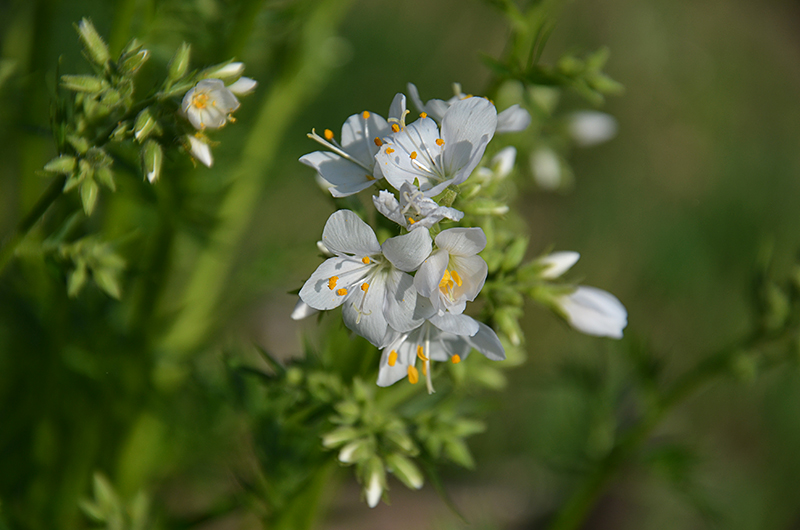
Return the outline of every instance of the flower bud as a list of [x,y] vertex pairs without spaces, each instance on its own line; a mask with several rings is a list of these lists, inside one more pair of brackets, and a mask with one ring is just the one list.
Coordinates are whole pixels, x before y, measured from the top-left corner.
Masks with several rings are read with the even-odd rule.
[[75,170],[76,160],[73,156],[62,155],[53,159],[44,166],[44,170],[52,172],[66,174],[70,174]]
[[371,455],[372,453],[369,441],[367,438],[362,438],[346,444],[340,451],[338,457],[339,461],[346,464],[351,464],[363,460]]
[[123,73],[132,74],[136,73],[143,64],[149,59],[150,53],[147,49],[140,51],[137,53],[126,58],[121,64],[120,69]]
[[363,434],[361,431],[351,427],[342,427],[323,435],[322,442],[323,447],[330,448],[335,447],[341,444],[349,441]]
[[63,75],[61,78],[61,86],[69,90],[77,92],[82,92],[93,93],[102,91],[106,87],[106,83],[101,79],[94,76],[84,75]]
[[89,58],[98,66],[104,66],[110,59],[109,51],[107,46],[96,30],[91,21],[84,17],[79,24],[77,29],[81,40],[84,44],[85,50]]
[[155,182],[160,175],[163,159],[163,150],[159,143],[151,139],[146,142],[141,152],[144,171],[147,178],[150,183]]
[[376,506],[380,500],[386,485],[385,470],[382,461],[376,456],[371,459],[366,467],[364,490],[368,506],[372,508]]
[[578,261],[580,254],[573,251],[563,251],[549,254],[538,259],[536,263],[542,267],[539,277],[546,280],[551,280],[559,278],[565,273]]
[[168,82],[171,83],[180,79],[185,75],[188,68],[190,57],[191,48],[190,44],[183,42],[171,60],[168,69]]
[[157,128],[158,124],[153,116],[148,106],[137,115],[134,125],[134,136],[137,141],[142,142]]
[[409,459],[399,454],[393,453],[386,458],[386,463],[389,471],[408,487],[412,489],[420,489],[424,483],[424,478],[418,467]]
[[91,178],[85,178],[81,184],[80,192],[82,204],[85,212],[87,216],[91,216],[94,209],[99,192],[99,187],[95,181]]
[[244,71],[244,64],[241,62],[230,62],[214,66],[207,69],[201,74],[201,77],[208,78],[215,78],[221,80],[227,84],[232,83],[240,78]]

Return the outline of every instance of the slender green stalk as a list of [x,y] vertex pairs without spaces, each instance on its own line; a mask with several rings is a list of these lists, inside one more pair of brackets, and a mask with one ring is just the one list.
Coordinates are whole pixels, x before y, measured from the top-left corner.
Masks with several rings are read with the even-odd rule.
[[730,370],[731,363],[741,352],[762,346],[769,342],[784,338],[785,333],[776,334],[756,333],[733,346],[725,348],[699,362],[695,367],[678,379],[664,395],[658,406],[649,412],[640,422],[625,433],[610,452],[586,478],[562,507],[550,526],[550,530],[574,530],[580,527],[605,490],[606,486],[615,478],[617,473],[633,454],[639,451],[666,415],[678,405]]
[[181,314],[162,343],[166,350],[178,355],[189,353],[198,347],[213,329],[215,322],[214,317],[220,298],[229,279],[229,274],[248,225],[264,189],[270,181],[269,170],[273,164],[286,129],[302,106],[321,86],[325,77],[331,69],[324,43],[344,15],[349,2],[338,0],[326,0],[319,3],[308,19],[303,29],[303,48],[299,51],[297,63],[281,78],[275,81],[260,110],[255,124],[242,152],[240,165],[233,171],[233,183],[221,207],[219,214],[220,221],[211,239],[212,243],[201,254],[184,294]]
[[19,223],[13,233],[5,240],[0,248],[0,274],[13,256],[17,247],[27,234],[44,214],[56,199],[61,196],[64,185],[67,177],[62,175],[55,178],[45,190],[29,212]]

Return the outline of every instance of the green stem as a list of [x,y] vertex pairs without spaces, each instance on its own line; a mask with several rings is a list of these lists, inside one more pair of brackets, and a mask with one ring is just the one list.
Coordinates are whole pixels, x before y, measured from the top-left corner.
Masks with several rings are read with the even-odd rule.
[[637,424],[620,437],[613,449],[600,462],[596,469],[591,472],[562,507],[550,526],[550,530],[574,530],[580,527],[605,490],[606,486],[612,481],[629,457],[638,452],[664,417],[678,405],[693,395],[716,378],[728,371],[734,358],[742,352],[762,346],[768,342],[779,340],[785,336],[785,331],[775,334],[755,333],[733,346],[725,348],[706,358],[677,380],[665,394],[657,407],[648,414]]
[[0,249],[0,274],[13,256],[17,247],[24,239],[27,234],[44,214],[56,199],[61,196],[64,185],[66,181],[66,176],[62,175],[53,179],[50,184],[42,194],[27,215],[20,221],[15,230],[3,243]]

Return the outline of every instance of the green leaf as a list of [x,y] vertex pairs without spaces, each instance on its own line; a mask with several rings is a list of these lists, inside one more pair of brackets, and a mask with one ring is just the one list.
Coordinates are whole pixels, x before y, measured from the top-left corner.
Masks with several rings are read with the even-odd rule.
[[113,171],[108,167],[99,167],[95,172],[95,178],[102,184],[108,188],[112,191],[116,191],[116,187],[114,179]]
[[84,210],[87,216],[91,216],[96,204],[97,199],[99,192],[99,187],[93,179],[85,179],[81,186],[81,199]]
[[444,454],[448,459],[457,464],[469,469],[474,469],[474,460],[465,442],[459,439],[451,438],[452,439],[445,440],[443,448],[444,450]]

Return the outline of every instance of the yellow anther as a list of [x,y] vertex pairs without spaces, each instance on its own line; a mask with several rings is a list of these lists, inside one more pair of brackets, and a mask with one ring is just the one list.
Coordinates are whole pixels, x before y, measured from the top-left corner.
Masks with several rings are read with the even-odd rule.
[[392,350],[389,355],[388,358],[388,365],[391,367],[395,366],[396,362],[397,362],[398,356],[397,352],[394,350]]
[[457,364],[461,362],[461,358],[458,354],[454,354],[451,358],[451,362],[454,364]]
[[209,96],[203,93],[193,95],[191,104],[196,108],[200,109],[204,109],[208,104]]
[[328,140],[333,140],[334,136],[334,135],[333,131],[329,129],[325,129],[324,133],[324,137]]
[[408,220],[409,224],[413,224],[412,225],[416,222],[413,218],[409,217]]
[[444,274],[442,278],[439,283],[439,289],[444,293],[452,290],[454,283],[448,270],[445,270]]
[[348,292],[346,288],[341,288],[336,291],[336,294],[340,296],[344,296],[348,294]]
[[453,270],[451,272],[450,270],[450,275],[453,280],[458,287],[462,286],[462,280],[457,272],[458,271]]
[[389,146],[386,150],[386,153],[389,154],[393,153],[395,150],[390,147]]
[[339,278],[336,276],[332,276],[328,281],[328,287],[331,291],[332,290],[336,287],[337,282]]
[[372,181],[376,180],[374,176],[369,174],[366,174],[365,177],[368,181]]
[[413,160],[415,160],[417,157],[417,153],[418,152],[414,151],[410,154],[410,158]]
[[428,364],[426,361],[422,366],[422,374],[425,376],[427,376],[427,370]]
[[417,369],[413,366],[409,366],[408,369],[408,377],[409,381],[411,384],[415,384],[418,382],[419,378],[419,374]]
[[362,114],[362,118],[365,120],[369,119],[370,115],[371,114],[367,111],[363,111]]
[[361,290],[366,293],[367,292],[369,288],[369,284],[367,283],[363,283],[360,287]]
[[366,265],[370,264],[371,261],[369,257],[367,256],[366,256],[361,259],[362,263]]
[[382,146],[383,142],[382,141],[379,137],[375,137],[374,140],[375,145],[379,147]]
[[422,112],[421,114],[420,112],[420,118],[425,118],[427,117],[427,113],[426,112]]
[[398,124],[394,123],[391,126],[392,131],[396,133],[400,131],[400,127]]
[[428,361],[429,360],[424,354],[423,346],[419,345],[417,347],[417,356],[420,360],[424,361]]
[[443,139],[439,138],[435,140],[435,142],[439,147],[443,146],[445,142]]

